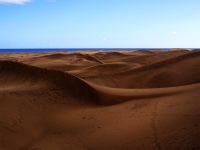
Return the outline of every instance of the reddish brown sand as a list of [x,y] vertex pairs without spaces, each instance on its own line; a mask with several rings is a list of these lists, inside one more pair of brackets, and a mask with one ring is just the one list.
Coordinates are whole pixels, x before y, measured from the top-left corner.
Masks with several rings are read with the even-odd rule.
[[161,51],[157,50],[147,51],[108,51],[62,52],[62,51],[47,53],[18,53],[0,54],[0,150],[60,150],[97,149],[101,150],[128,149],[132,150],[143,149],[200,149],[200,51],[191,51],[179,49],[173,49],[170,51]]

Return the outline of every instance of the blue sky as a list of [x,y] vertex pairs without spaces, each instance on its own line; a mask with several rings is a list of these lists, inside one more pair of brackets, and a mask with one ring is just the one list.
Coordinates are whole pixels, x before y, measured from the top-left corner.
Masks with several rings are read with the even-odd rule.
[[169,48],[173,47],[198,48],[200,47],[200,0],[0,0],[0,48]]

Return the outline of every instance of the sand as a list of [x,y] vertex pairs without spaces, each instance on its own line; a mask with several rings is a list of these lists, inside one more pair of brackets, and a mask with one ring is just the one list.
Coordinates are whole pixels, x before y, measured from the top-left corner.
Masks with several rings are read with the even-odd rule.
[[67,52],[60,51],[45,53],[4,53],[0,54],[0,150],[6,150],[83,150],[115,150],[128,149],[132,150],[155,149],[200,149],[200,50],[193,51],[184,49],[173,49],[169,51],[160,50],[140,51],[89,51]]

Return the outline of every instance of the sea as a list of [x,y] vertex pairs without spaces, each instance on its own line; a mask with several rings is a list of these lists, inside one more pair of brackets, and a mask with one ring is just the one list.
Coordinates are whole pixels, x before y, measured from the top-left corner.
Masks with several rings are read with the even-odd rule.
[[[1,49],[0,47],[0,53],[13,53],[30,52],[38,53],[41,52],[45,52],[62,51],[70,52],[81,51],[85,51],[89,50],[96,51],[103,50],[103,51],[120,50],[168,50],[172,48],[23,48],[7,49]],[[186,48],[191,50],[195,50],[198,48]]]

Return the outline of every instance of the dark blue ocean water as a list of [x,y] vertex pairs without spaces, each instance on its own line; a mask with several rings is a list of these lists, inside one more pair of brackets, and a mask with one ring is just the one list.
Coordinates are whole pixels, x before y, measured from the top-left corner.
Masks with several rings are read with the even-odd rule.
[[[92,50],[97,50],[95,51],[102,50],[108,51],[111,50],[153,50],[157,49],[168,50],[172,48],[31,48],[33,49],[29,48],[21,48],[23,49],[17,48],[19,49],[0,49],[0,53],[12,53],[27,52],[45,52],[60,51],[66,51],[70,52],[77,51],[83,50],[81,51]],[[191,49],[195,50],[195,48],[188,48]]]

